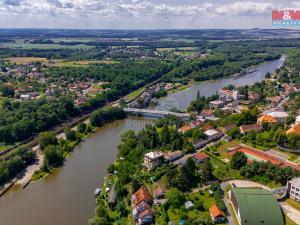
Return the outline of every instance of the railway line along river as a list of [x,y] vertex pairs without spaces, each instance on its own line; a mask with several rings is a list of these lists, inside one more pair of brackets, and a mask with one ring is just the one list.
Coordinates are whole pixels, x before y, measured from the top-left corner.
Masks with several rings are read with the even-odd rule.
[[[44,179],[38,182],[30,184],[26,189],[14,188],[8,191],[5,195],[0,198],[0,225],[86,225],[89,218],[94,215],[95,201],[93,194],[94,189],[100,186],[106,174],[106,170],[111,163],[115,160],[117,153],[117,143],[119,142],[121,133],[129,129],[140,130],[147,124],[155,122],[149,119],[133,117],[132,117],[103,126],[76,147],[67,159],[64,166],[55,170],[55,172]],[[280,59],[265,63],[258,66],[256,72],[236,79],[230,78],[222,79],[210,82],[198,83],[187,89],[170,95],[166,98],[161,100],[161,105],[167,105],[170,100],[175,99],[180,109],[185,109],[191,101],[196,98],[197,91],[206,96],[213,94],[219,89],[229,84],[238,85],[252,84],[264,79],[264,74],[268,72],[272,72],[283,64],[284,56]]]

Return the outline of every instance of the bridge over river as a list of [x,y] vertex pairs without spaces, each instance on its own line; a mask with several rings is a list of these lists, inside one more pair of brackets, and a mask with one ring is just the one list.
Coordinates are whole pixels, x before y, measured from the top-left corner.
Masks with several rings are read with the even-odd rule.
[[148,117],[160,118],[165,117],[169,115],[178,117],[184,119],[189,119],[190,117],[190,113],[178,113],[174,112],[157,110],[145,109],[127,108],[122,109],[128,114],[133,115],[143,116]]

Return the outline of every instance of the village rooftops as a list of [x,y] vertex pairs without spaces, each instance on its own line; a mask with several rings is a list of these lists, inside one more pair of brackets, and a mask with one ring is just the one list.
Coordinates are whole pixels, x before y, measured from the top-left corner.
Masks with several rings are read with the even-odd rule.
[[180,128],[179,129],[180,132],[184,133],[189,131],[193,128],[192,127],[191,125],[185,125]]

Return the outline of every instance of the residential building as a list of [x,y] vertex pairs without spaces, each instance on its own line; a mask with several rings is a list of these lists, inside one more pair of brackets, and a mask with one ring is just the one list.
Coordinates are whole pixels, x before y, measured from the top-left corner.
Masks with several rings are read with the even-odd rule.
[[153,201],[152,197],[146,188],[140,188],[139,190],[132,195],[132,199],[131,199],[133,207],[136,207],[139,203],[144,202],[148,204],[148,205],[152,205]]
[[163,157],[164,155],[160,152],[150,152],[144,155],[144,161],[143,165],[149,170],[155,169],[155,168],[160,166],[161,165],[163,161]]
[[200,164],[204,162],[205,160],[209,158],[209,157],[206,153],[202,152],[199,152],[193,155],[194,160],[195,160]]
[[220,100],[226,103],[229,102],[233,101],[237,101],[239,98],[239,92],[235,90],[222,89],[218,91],[219,99]]
[[270,124],[274,123],[277,123],[277,120],[273,117],[270,115],[264,115],[260,117],[257,119],[257,124],[262,125],[265,123],[272,123]]
[[216,130],[214,129],[210,129],[204,132],[204,134],[208,137],[206,138],[210,141],[213,141],[218,139],[223,135]]
[[201,116],[206,117],[210,117],[214,116],[213,110],[209,109],[203,109],[200,114]]
[[263,128],[262,127],[261,125],[257,124],[250,124],[248,125],[244,125],[240,126],[240,132],[243,134],[245,134],[251,131],[260,132],[261,132]]
[[296,178],[295,178],[289,181],[288,180],[287,187],[287,192],[290,198],[295,200],[299,202],[300,202],[300,177]]
[[182,157],[183,155],[183,153],[179,150],[176,151],[163,153],[164,155],[165,160],[170,161],[168,162],[172,162]]
[[274,117],[276,121],[280,123],[286,123],[287,120],[289,116],[286,112],[282,111],[272,111],[274,112],[270,112],[268,115],[273,117],[273,119]]
[[154,219],[154,214],[152,210],[151,209],[147,209],[145,210],[138,215],[138,224],[143,225],[148,224],[152,224]]
[[292,134],[296,134],[300,135],[300,124],[298,124],[292,127],[286,131],[286,135]]
[[218,223],[224,223],[226,221],[226,217],[224,212],[221,210],[215,205],[214,205],[209,208],[210,215],[212,219],[213,222],[217,224]]
[[211,109],[217,108],[221,108],[224,107],[225,103],[223,101],[219,100],[214,100],[216,101],[211,101],[209,104]]
[[256,225],[260,224],[269,225],[284,225],[283,214],[279,205],[275,198],[273,196],[271,191],[260,188],[233,188],[229,193],[229,197],[231,201],[236,215],[237,215],[238,221],[240,225]]

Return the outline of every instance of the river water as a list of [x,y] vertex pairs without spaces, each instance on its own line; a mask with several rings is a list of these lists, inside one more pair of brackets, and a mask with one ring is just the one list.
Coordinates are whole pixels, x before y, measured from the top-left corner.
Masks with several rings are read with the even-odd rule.
[[158,105],[154,108],[161,110],[168,111],[173,108],[176,108],[182,111],[186,110],[189,105],[191,101],[195,100],[197,96],[197,92],[200,91],[200,95],[207,97],[212,95],[216,93],[220,89],[230,84],[231,84],[237,87],[239,86],[250,85],[255,83],[260,82],[264,79],[267,72],[274,72],[278,68],[282,66],[285,59],[283,55],[280,59],[272,61],[266,62],[257,66],[257,71],[253,73],[240,77],[236,79],[232,78],[221,79],[217,80],[197,83],[186,89],[169,95],[166,97],[159,100]]
[[0,225],[87,225],[89,218],[93,216],[95,205],[95,199],[93,195],[95,188],[100,186],[107,173],[106,170],[111,163],[115,160],[117,152],[116,146],[120,139],[120,134],[126,130],[131,129],[136,131],[140,130],[147,124],[152,124],[154,120],[135,117],[130,117],[125,120],[114,122],[99,129],[78,146],[74,150],[67,159],[64,166],[57,170],[45,179],[29,185],[26,189],[22,190],[15,189],[10,191],[0,198]]
[[[43,180],[29,185],[26,189],[22,190],[15,188],[10,191],[0,198],[0,225],[88,225],[87,220],[94,215],[95,201],[93,194],[94,189],[100,186],[107,173],[106,170],[111,163],[115,160],[117,152],[116,146],[120,139],[120,134],[126,130],[132,129],[137,131],[141,129],[147,124],[153,123],[153,120],[148,120],[144,118],[130,117],[125,120],[114,122],[99,129],[78,146],[70,155],[66,161],[65,165]],[[166,98],[161,100],[159,108],[173,107],[174,106],[182,110],[186,109],[190,102],[196,98],[198,89],[202,95],[208,96],[215,93],[219,89],[230,84],[236,85],[236,86],[255,83],[264,79],[265,73],[272,72],[283,64],[284,56],[281,59],[259,65],[256,72],[237,79],[228,78],[211,82],[198,83],[187,89],[170,95]]]

